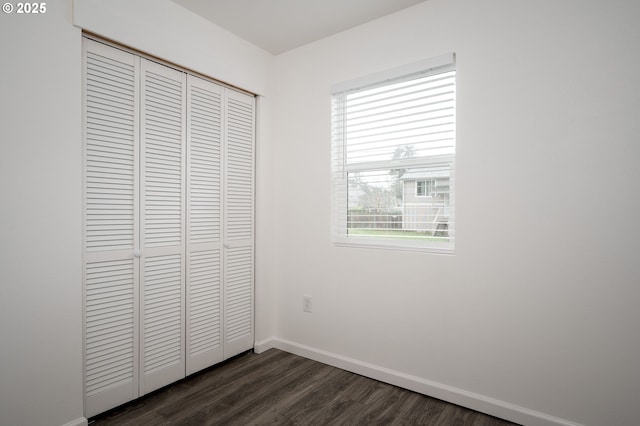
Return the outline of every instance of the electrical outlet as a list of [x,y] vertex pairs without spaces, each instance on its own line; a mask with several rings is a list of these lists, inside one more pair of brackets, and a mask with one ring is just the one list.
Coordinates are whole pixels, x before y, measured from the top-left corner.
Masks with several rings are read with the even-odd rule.
[[311,313],[312,311],[312,296],[308,295],[303,295],[303,311]]

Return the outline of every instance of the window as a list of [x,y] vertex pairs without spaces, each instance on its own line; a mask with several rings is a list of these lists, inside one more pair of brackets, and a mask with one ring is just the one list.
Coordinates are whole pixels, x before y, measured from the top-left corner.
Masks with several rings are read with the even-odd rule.
[[432,192],[434,191],[435,185],[435,181],[430,180],[426,180],[424,181],[416,181],[416,196],[418,197],[422,197],[431,196]]
[[332,222],[334,242],[341,245],[394,248],[452,253],[454,246],[455,227],[454,213],[455,118],[456,76],[453,53],[420,63],[339,85],[334,88],[332,98]]

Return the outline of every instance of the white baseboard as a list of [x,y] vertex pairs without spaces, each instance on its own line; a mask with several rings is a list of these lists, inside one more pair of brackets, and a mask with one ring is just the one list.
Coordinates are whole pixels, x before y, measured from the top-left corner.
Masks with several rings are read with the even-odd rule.
[[86,426],[88,425],[88,421],[86,418],[82,417],[77,419],[76,419],[61,426]]
[[582,426],[580,424],[532,410],[503,401],[411,375],[340,355],[279,338],[271,338],[255,344],[255,352],[260,353],[271,348],[275,348],[301,356],[364,376],[407,389],[481,412],[527,426]]
[[254,345],[254,352],[258,354],[262,353],[272,348],[274,348],[274,338],[268,338],[270,339],[266,339],[259,342],[255,342]]

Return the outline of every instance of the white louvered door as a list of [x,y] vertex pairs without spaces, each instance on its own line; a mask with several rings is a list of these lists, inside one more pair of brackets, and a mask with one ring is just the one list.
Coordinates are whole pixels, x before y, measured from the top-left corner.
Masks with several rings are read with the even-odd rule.
[[84,64],[83,99],[85,113],[83,117],[84,140],[83,217],[83,265],[85,329],[84,343],[85,413],[91,416],[126,402],[138,396],[138,307],[139,261],[133,254],[138,242],[138,166],[138,88],[137,57],[86,39],[82,41],[85,58]]
[[255,98],[85,37],[84,41],[83,118],[83,302],[85,317],[85,417],[94,416],[253,347],[254,130]]
[[188,375],[223,360],[222,343],[222,203],[222,152],[223,130],[222,123],[223,107],[222,103],[223,87],[193,76],[188,76],[187,88],[187,149],[188,153],[187,170],[187,307],[187,351],[186,370]]
[[228,358],[253,347],[253,271],[254,223],[254,155],[255,101],[254,97],[233,91],[227,91],[225,106],[226,115],[225,120],[226,128],[225,149],[225,186],[224,201],[225,209],[224,244],[225,248],[224,263],[224,292],[225,296],[224,313],[224,359]]
[[141,320],[140,339],[142,344],[141,357],[141,394],[145,394],[185,377],[185,306],[184,203],[185,125],[185,110],[186,102],[185,89],[186,75],[180,71],[143,59],[141,63],[141,188],[142,192],[141,203]]

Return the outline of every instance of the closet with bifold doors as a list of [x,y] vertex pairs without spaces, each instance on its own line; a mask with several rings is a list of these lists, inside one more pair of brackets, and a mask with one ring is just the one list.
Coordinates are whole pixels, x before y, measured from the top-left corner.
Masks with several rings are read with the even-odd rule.
[[83,38],[83,277],[85,417],[90,417],[134,399],[253,347],[254,171],[255,98],[256,97],[93,39]]

